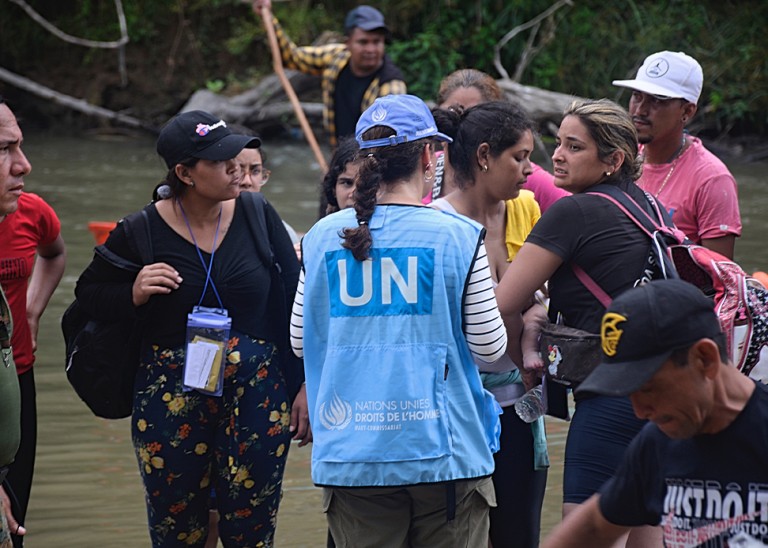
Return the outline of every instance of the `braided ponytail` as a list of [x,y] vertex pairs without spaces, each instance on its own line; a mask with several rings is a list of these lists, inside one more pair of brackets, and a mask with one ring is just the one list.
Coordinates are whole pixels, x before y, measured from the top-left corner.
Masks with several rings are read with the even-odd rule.
[[357,182],[353,195],[354,205],[358,226],[354,228],[345,228],[342,233],[344,240],[342,246],[352,252],[355,259],[361,261],[367,259],[373,242],[369,224],[376,205],[378,193],[382,178],[382,171],[386,166],[386,161],[377,158],[375,153],[370,153],[362,158]]
[[[380,188],[399,183],[409,178],[419,167],[420,154],[428,143],[427,139],[420,139],[415,141],[366,149],[360,152],[358,158],[362,160],[353,197],[358,227],[345,229],[339,234],[344,240],[341,245],[352,252],[355,259],[362,261],[368,258],[373,242],[369,224],[377,204],[377,198]],[[385,126],[374,126],[363,134],[363,140],[374,140],[392,136],[396,134],[392,128]]]

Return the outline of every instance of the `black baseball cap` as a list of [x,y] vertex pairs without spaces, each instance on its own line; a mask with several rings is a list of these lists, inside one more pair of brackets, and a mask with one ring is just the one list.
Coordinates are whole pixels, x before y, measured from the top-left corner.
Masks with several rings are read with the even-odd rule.
[[383,14],[379,10],[367,5],[361,5],[348,12],[345,21],[345,33],[349,36],[355,27],[360,28],[365,31],[370,31],[380,29],[389,32],[385,22]]
[[208,160],[228,160],[238,155],[243,148],[257,148],[262,144],[258,137],[235,134],[227,126],[225,121],[205,111],[195,110],[182,113],[174,117],[163,127],[157,140],[156,149],[158,153],[164,160],[169,169],[184,160],[190,158],[196,158]]
[[639,389],[656,373],[675,350],[688,347],[702,338],[714,338],[722,332],[712,301],[696,286],[678,279],[652,281],[642,286],[628,290],[615,299],[606,310],[601,322],[601,338],[603,354],[603,361],[581,384],[576,390],[579,395],[587,393],[610,396],[626,396]]

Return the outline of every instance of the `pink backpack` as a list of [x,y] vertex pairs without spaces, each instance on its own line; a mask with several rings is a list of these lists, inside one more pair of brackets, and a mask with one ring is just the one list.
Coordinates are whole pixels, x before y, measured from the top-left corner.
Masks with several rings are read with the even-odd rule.
[[[672,223],[668,216],[664,215],[657,201],[646,192],[647,198],[656,217],[651,216],[626,193],[613,185],[600,185],[589,190],[591,194],[599,195],[616,205],[652,239],[651,254],[659,266],[658,271],[663,278],[679,278],[696,286],[712,299],[722,330],[725,335],[732,363],[745,374],[762,383],[768,383],[768,290],[757,280],[749,275],[735,262],[705,247],[691,243]],[[611,298],[578,266],[574,266],[574,273],[605,307]]]

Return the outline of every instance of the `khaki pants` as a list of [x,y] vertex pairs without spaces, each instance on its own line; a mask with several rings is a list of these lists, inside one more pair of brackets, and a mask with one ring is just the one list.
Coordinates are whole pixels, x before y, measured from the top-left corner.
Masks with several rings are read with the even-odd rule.
[[488,546],[489,508],[496,505],[494,488],[490,478],[455,481],[455,518],[448,522],[448,488],[446,483],[442,483],[386,488],[324,488],[323,503],[331,533],[338,548],[414,548],[418,547],[441,548],[474,548]]

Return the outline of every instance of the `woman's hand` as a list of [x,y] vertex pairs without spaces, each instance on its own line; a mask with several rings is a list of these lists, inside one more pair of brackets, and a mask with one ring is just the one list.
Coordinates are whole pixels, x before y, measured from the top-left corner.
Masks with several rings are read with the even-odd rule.
[[301,447],[313,441],[313,437],[309,420],[307,399],[306,392],[306,385],[302,384],[301,388],[298,393],[293,402],[291,412],[290,432],[295,432],[293,439],[299,441],[298,446]]
[[137,307],[147,303],[151,295],[158,294],[167,294],[178,288],[183,279],[173,267],[165,263],[153,263],[142,268],[135,280],[132,289],[132,296],[133,304]]
[[11,503],[10,499],[5,492],[3,487],[0,485],[0,509],[5,515],[7,522],[9,531],[12,535],[21,536],[26,535],[26,529],[18,523],[12,513]]
[[543,369],[537,371],[532,369],[520,368],[518,366],[518,371],[520,371],[520,375],[522,378],[524,387],[526,392],[532,388],[541,384],[541,378],[544,376]]

